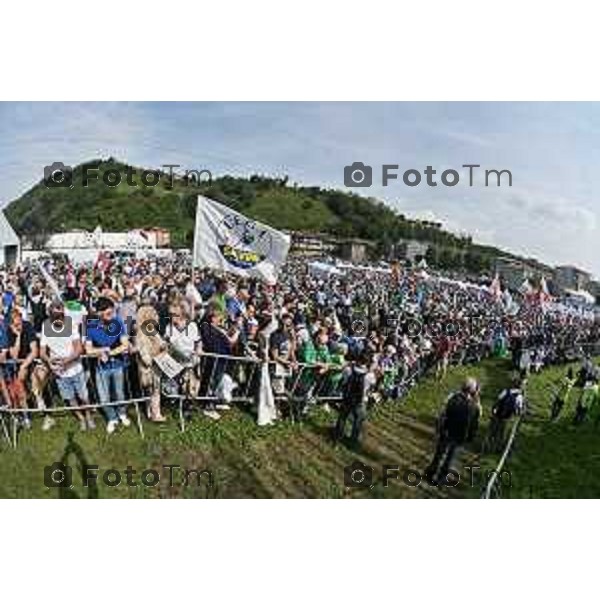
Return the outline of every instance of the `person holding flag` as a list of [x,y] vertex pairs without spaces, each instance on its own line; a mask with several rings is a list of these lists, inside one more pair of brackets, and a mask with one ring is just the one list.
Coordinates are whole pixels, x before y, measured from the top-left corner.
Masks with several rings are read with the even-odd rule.
[[497,302],[502,298],[502,291],[499,276],[496,272],[495,276],[490,285],[488,291],[491,297]]
[[539,304],[543,307],[546,304],[552,299],[550,295],[545,277],[542,276],[540,280],[538,295]]

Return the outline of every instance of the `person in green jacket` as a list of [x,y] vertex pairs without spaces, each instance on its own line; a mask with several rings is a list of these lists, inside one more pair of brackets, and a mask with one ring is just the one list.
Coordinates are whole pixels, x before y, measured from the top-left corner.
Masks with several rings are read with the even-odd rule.
[[298,355],[302,370],[295,391],[296,395],[304,397],[305,401],[303,410],[305,414],[311,405],[315,404],[315,396],[322,395],[326,382],[326,376],[332,359],[328,345],[329,338],[326,330],[321,330],[316,337],[316,343],[314,342],[305,326],[301,325],[297,333],[299,344],[299,350]]
[[337,343],[331,356],[332,369],[329,375],[329,380],[331,388],[331,393],[334,394],[339,391],[343,376],[343,370],[347,364],[347,358],[348,348],[347,344]]
[[304,395],[309,396],[314,387],[315,379],[315,366],[317,362],[317,352],[313,341],[307,328],[303,324],[297,328],[297,336],[299,345],[298,352],[298,359],[301,364],[302,369],[298,383],[297,390],[298,395],[302,396]]
[[600,423],[600,387],[597,381],[593,384],[594,392],[591,396],[588,407],[588,413],[590,421],[597,427]]
[[332,356],[329,349],[329,335],[326,329],[322,329],[317,335],[315,348],[316,354],[316,367],[315,371],[316,377],[316,387],[315,394],[322,395],[328,379],[327,375],[332,361]]
[[318,336],[317,340],[316,349],[316,362],[320,365],[322,370],[331,363],[332,359],[328,344],[329,340],[328,334],[325,332],[321,332]]
[[567,404],[576,380],[572,367],[569,367],[568,371],[560,382],[558,388],[555,392],[554,398],[551,409],[551,421],[555,420],[559,417],[560,413],[565,406]]
[[599,391],[598,380],[595,378],[586,382],[581,394],[574,419],[574,424],[579,424],[583,422],[589,414],[592,419],[594,419],[595,423],[598,423],[600,416],[598,397]]

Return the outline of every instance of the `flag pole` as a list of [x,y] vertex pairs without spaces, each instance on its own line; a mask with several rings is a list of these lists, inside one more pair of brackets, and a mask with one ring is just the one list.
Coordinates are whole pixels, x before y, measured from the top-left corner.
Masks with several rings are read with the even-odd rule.
[[198,219],[200,218],[201,210],[201,202],[203,201],[203,197],[199,194],[197,198],[197,203],[196,216],[194,226],[193,254],[192,261],[192,267],[195,268],[198,266],[197,258],[198,256]]

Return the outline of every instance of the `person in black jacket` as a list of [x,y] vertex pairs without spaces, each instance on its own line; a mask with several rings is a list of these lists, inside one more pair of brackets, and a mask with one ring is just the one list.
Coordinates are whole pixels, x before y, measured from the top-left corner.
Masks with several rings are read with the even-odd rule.
[[357,447],[360,443],[363,428],[366,421],[368,396],[371,389],[375,383],[375,376],[370,370],[371,356],[367,353],[362,353],[343,371],[342,396],[342,401],[340,405],[338,419],[333,432],[335,443],[344,440],[347,420],[351,418],[352,426],[350,441],[352,446]]
[[513,376],[512,385],[502,391],[497,400],[492,408],[487,438],[483,446],[484,451],[500,452],[504,449],[506,442],[506,429],[509,422],[514,418],[522,414],[525,408],[525,397],[524,388],[526,381],[521,378],[520,375]]
[[445,480],[451,468],[452,462],[458,449],[466,443],[471,442],[476,435],[481,414],[481,406],[479,396],[479,383],[473,378],[469,376],[465,381],[460,391],[452,393],[447,400],[438,422],[438,436],[436,449],[432,461],[425,471],[425,475],[430,484],[437,485],[441,479]]

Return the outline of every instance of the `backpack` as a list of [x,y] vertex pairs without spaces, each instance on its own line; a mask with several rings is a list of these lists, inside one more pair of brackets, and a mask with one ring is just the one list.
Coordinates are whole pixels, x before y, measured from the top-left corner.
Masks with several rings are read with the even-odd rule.
[[363,402],[364,396],[366,371],[359,371],[354,366],[344,386],[343,395],[344,402],[348,403],[352,405],[357,405]]
[[505,420],[512,418],[518,412],[517,407],[517,402],[518,398],[521,393],[520,390],[505,390],[497,401],[493,408],[493,413],[498,419]]

